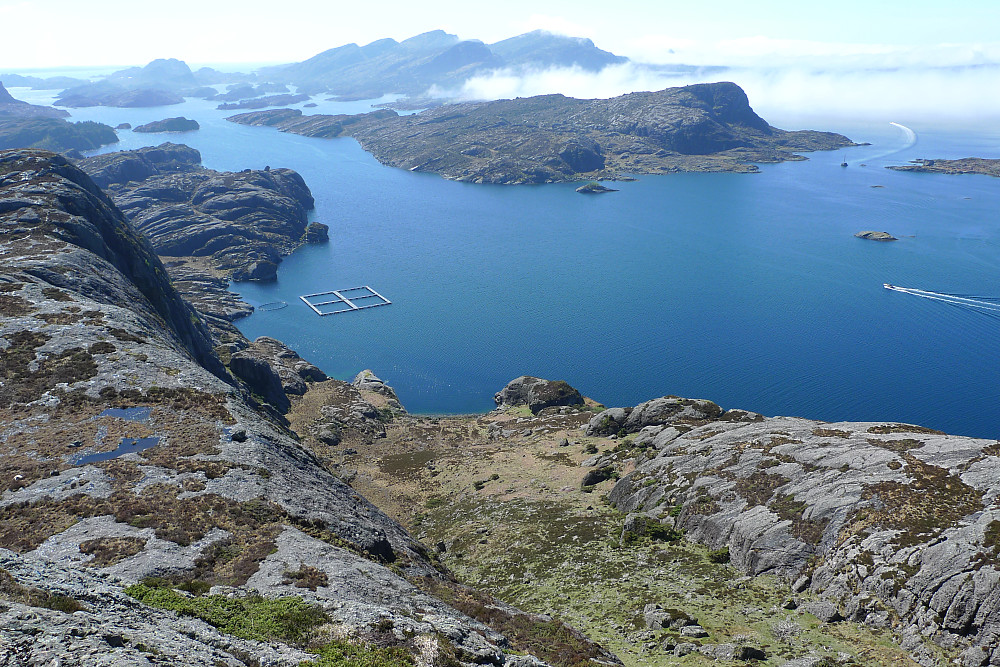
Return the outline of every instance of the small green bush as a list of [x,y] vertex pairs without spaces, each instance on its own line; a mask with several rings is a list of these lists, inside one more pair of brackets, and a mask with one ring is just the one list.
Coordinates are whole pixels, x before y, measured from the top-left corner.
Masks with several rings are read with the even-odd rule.
[[709,560],[714,563],[722,564],[730,562],[730,554],[728,546],[715,550],[710,550],[707,556]]
[[329,644],[320,649],[312,651],[320,657],[316,662],[302,664],[317,667],[412,667],[415,663],[411,655],[399,648],[379,648],[352,644],[342,641],[337,641]]

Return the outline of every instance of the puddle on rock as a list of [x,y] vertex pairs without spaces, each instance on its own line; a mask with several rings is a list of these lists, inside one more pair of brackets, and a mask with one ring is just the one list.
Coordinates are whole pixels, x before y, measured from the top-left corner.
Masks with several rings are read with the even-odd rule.
[[157,435],[152,437],[138,438],[123,438],[120,444],[115,450],[87,455],[80,458],[74,462],[74,465],[81,465],[114,459],[129,453],[139,452],[154,446],[159,442],[160,438]]
[[134,422],[145,422],[149,419],[152,407],[128,407],[126,408],[108,408],[101,412],[97,417],[115,417]]

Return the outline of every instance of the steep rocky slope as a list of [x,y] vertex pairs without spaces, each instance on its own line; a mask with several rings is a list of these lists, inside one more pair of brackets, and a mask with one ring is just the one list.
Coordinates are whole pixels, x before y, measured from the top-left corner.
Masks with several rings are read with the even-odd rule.
[[629,94],[610,99],[582,100],[553,95],[488,102],[448,105],[404,117],[385,110],[358,116],[303,115],[297,110],[272,110],[236,115],[228,119],[242,124],[275,126],[283,131],[318,137],[352,136],[382,163],[414,171],[430,171],[450,179],[481,183],[539,183],[596,178],[614,178],[632,173],[666,173],[680,171],[758,171],[753,163],[803,159],[796,152],[833,149],[854,144],[840,134],[811,131],[791,132],[774,128],[753,112],[742,89],[732,83],[716,83]]
[[229,280],[274,280],[280,259],[304,243],[326,241],[326,225],[306,220],[313,205],[312,195],[302,178],[290,169],[247,170],[240,172],[220,172],[203,168],[199,151],[181,144],[165,143],[158,146],[106,154],[79,160],[78,164],[100,186],[104,188],[127,217],[149,240],[157,253],[163,257],[174,283],[207,319],[217,333],[225,331],[227,340],[239,336],[230,322],[253,311],[250,307],[227,289]]
[[[439,599],[480,599],[457,584],[429,558],[423,546],[331,472],[246,391],[241,390],[214,353],[205,324],[173,288],[152,248],[86,175],[55,154],[25,150],[0,153],[0,482],[0,656],[17,664],[88,664],[293,665],[307,657],[302,648],[389,664],[448,664],[539,665],[535,658],[510,654],[509,639]],[[492,614],[518,618],[529,627],[536,621],[504,605],[483,602]],[[260,349],[287,361],[301,374],[309,370],[263,341]],[[381,662],[385,645],[401,649]],[[268,597],[247,596],[250,588]]]

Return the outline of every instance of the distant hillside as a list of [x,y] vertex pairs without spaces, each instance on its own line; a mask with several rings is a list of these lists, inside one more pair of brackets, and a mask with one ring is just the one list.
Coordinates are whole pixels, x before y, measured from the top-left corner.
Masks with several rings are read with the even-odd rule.
[[283,131],[315,137],[353,136],[382,163],[414,171],[429,171],[457,181],[510,184],[570,181],[585,178],[613,178],[632,173],[665,173],[681,171],[709,171],[756,172],[754,163],[804,159],[795,152],[832,149],[853,144],[847,137],[833,133],[809,131],[788,132],[771,126],[753,111],[742,88],[732,83],[714,83],[629,94],[609,99],[583,100],[551,95],[479,103],[455,104],[404,117],[385,110],[357,116],[302,115],[299,110],[283,109],[236,115],[228,119],[242,124],[275,126]]
[[106,125],[89,121],[72,123],[62,119],[69,115],[66,111],[47,106],[33,105],[13,98],[0,82],[0,150],[12,148],[41,148],[55,151],[86,150],[117,142],[118,138],[113,129]]
[[331,92],[344,97],[375,98],[388,93],[419,95],[432,86],[445,88],[456,87],[474,75],[501,68],[540,68],[577,66],[590,71],[598,71],[608,65],[626,63],[628,59],[597,48],[590,39],[562,36],[540,31],[527,33],[488,45],[478,40],[461,40],[455,35],[437,29],[400,42],[385,38],[361,47],[353,43],[330,49],[302,62],[262,69],[261,74],[269,79],[297,85],[304,92]]

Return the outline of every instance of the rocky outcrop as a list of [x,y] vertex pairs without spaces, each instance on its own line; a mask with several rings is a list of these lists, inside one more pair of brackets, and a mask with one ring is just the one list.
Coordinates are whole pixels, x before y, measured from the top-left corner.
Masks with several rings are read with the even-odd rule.
[[329,228],[327,224],[316,222],[310,222],[307,227],[303,238],[306,243],[324,243],[329,241]]
[[275,126],[283,131],[319,137],[352,136],[380,162],[413,171],[429,171],[454,180],[481,183],[540,183],[616,177],[627,173],[667,173],[680,171],[751,172],[759,170],[753,163],[804,159],[797,153],[855,145],[841,134],[811,131],[785,131],[772,127],[752,110],[743,90],[735,84],[724,82],[629,94],[609,99],[582,100],[553,95],[478,103],[451,104],[404,117],[382,111],[356,116],[302,116],[298,110],[276,110],[237,115],[228,119],[242,124]]
[[299,355],[279,341],[268,337],[259,337],[247,346],[231,355],[229,367],[233,374],[245,381],[255,394],[261,397],[282,413],[287,412],[290,406],[289,396],[301,396],[307,392],[307,382],[321,382],[327,380],[327,376],[318,367],[303,359]]
[[376,399],[374,402],[379,403],[383,403],[396,414],[407,412],[400,402],[393,388],[387,384],[370,370],[366,369],[357,374],[350,384],[356,388],[365,396],[372,394],[380,396],[381,400]]
[[[424,549],[399,526],[332,474],[248,393],[240,391],[216,357],[201,319],[176,293],[153,250],[85,174],[57,155],[36,150],[0,153],[0,257],[0,421],[3,425],[0,481],[0,652],[36,664],[145,664],[149,658],[190,665],[238,664],[251,659],[262,664],[296,665],[305,658],[297,638],[254,635],[208,614],[204,620],[153,608],[165,599],[191,600],[171,587],[214,594],[196,604],[228,608],[255,589],[269,598],[292,597],[308,614],[338,628],[338,637],[355,637],[364,656],[376,638],[433,665],[439,653],[458,656],[461,664],[532,665],[536,661],[507,654],[508,639],[424,591],[456,585],[430,562]],[[253,343],[261,357],[306,376],[319,377],[286,348],[266,339]],[[159,588],[124,588],[151,577]]]
[[886,168],[897,171],[907,171],[929,173],[952,174],[979,174],[1000,177],[1000,159],[994,159],[970,157],[961,159],[950,160],[946,159],[920,159],[912,161],[912,164],[890,166]]
[[691,425],[696,425],[717,419],[723,414],[722,409],[714,402],[702,399],[686,399],[673,396],[667,396],[645,402],[633,408],[613,408],[602,411],[593,417],[588,424],[586,431],[588,435],[606,435],[635,433],[647,427],[656,427],[672,423]]
[[155,147],[146,147],[135,150],[111,153],[90,157],[80,163],[81,168],[85,170],[98,186],[105,189],[112,185],[122,185],[131,181],[140,182],[151,176],[179,172],[188,172],[200,168],[201,156],[198,151],[183,144],[165,143]]
[[209,170],[200,166],[200,153],[188,147],[169,143],[155,147],[104,155],[81,160],[79,165],[104,187],[137,228],[147,236],[159,255],[174,257],[205,257],[213,268],[236,280],[274,280],[281,257],[301,245],[307,230],[307,212],[314,204],[310,191],[298,173],[288,169],[247,170],[236,173]]
[[499,392],[495,396],[495,402],[499,408],[526,406],[534,415],[546,408],[556,406],[582,406],[585,402],[581,393],[564,381],[552,381],[529,376],[521,376],[511,381]]
[[855,237],[868,240],[883,241],[896,241],[898,239],[887,232],[881,231],[862,231],[855,234]]
[[200,126],[197,121],[181,117],[173,117],[144,124],[133,128],[133,132],[144,133],[183,132],[199,130]]
[[[632,456],[636,468],[618,481],[608,498],[622,511],[646,517],[713,548],[727,547],[733,564],[750,574],[773,574],[825,596],[830,601],[812,613],[829,621],[842,617],[878,626],[893,626],[903,634],[923,635],[948,646],[970,641],[990,654],[1000,633],[1000,513],[994,501],[1000,496],[1000,451],[993,441],[945,435],[919,426],[890,423],[827,423],[787,417],[764,418],[744,411],[721,412],[713,403],[659,398],[632,409],[609,410],[594,417],[587,433],[605,433],[619,425],[633,436],[631,454],[618,452],[596,458],[594,467],[621,466],[624,457]],[[935,664],[928,656],[916,655],[921,664]]]

